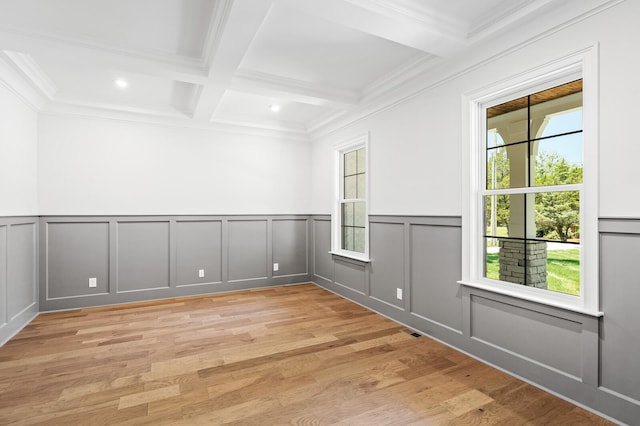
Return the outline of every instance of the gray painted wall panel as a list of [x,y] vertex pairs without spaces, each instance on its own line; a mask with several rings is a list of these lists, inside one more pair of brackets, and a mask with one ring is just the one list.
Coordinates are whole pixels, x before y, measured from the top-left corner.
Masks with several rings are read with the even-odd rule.
[[0,300],[0,330],[8,323],[8,301],[5,296],[7,293],[7,268],[6,262],[7,226],[5,225],[0,225],[0,295],[2,296]]
[[640,271],[640,234],[601,234],[601,306],[605,315],[602,323],[600,341],[600,362],[601,386],[640,401],[640,309],[637,304],[640,299],[640,287],[639,283]]
[[330,281],[333,281],[334,273],[334,268],[332,256],[329,252],[331,249],[331,222],[327,220],[313,220],[313,244],[314,260],[313,258],[314,269],[313,273]]
[[[109,222],[81,223],[57,223],[51,222],[46,225],[47,239],[46,258],[47,267],[46,294],[48,299],[105,293],[109,291]],[[88,286],[91,277],[97,278],[97,287],[93,288]]]
[[39,310],[37,287],[38,241],[37,237],[38,226],[36,217],[0,217],[0,347],[30,322]]
[[231,220],[228,222],[229,234],[229,252],[228,261],[229,281],[264,278],[268,277],[267,254],[268,247],[267,242],[267,220]]
[[366,289],[366,276],[365,278],[366,267],[358,262],[353,262],[339,258],[338,256],[335,256],[334,263],[335,283],[351,289],[363,294],[365,293]]
[[458,331],[462,331],[462,304],[460,286],[457,282],[461,277],[461,229],[457,227],[420,225],[411,225],[410,230],[411,246],[410,260],[411,264],[410,271],[411,312]]
[[272,227],[273,238],[272,240],[273,262],[279,264],[279,271],[274,271],[272,275],[277,276],[301,274],[308,274],[308,261],[307,250],[308,242],[307,219],[297,219],[295,220],[272,220]]
[[169,287],[170,282],[169,269],[169,221],[137,222],[117,222],[117,260],[118,279],[117,292]]
[[9,226],[7,238],[8,243],[7,252],[7,298],[9,302],[7,314],[10,322],[16,316],[35,303],[36,297],[35,289],[36,281],[36,266],[35,262],[36,256],[36,225],[33,223],[17,224]]
[[581,377],[582,363],[582,341],[581,336],[582,324],[512,305],[503,303],[483,297],[471,295],[471,337],[478,339],[495,346],[564,372],[577,378]]
[[[274,247],[286,272],[299,270],[305,264],[312,244],[306,233],[301,231],[305,222],[311,219],[306,215],[250,216],[234,216],[195,215],[188,216],[42,217],[40,237],[42,242],[40,267],[41,287],[41,306],[43,310],[59,310],[199,294],[240,289],[305,282],[311,278],[304,270],[301,274],[271,276],[269,263]],[[61,297],[46,299],[47,282],[61,282],[64,278],[50,276],[52,271],[46,268],[47,249],[55,250],[54,263],[67,265],[64,273],[86,275],[82,271],[85,260],[81,262],[75,253],[83,249],[67,250],[65,239],[73,240],[90,233],[82,230],[86,224],[86,229],[95,229],[108,224],[108,249],[97,264],[106,264],[110,284],[104,293],[86,294],[89,282],[82,278],[82,284],[54,294]],[[54,226],[53,241],[49,241],[48,224]],[[198,269],[205,269],[205,277],[198,277]],[[99,284],[108,280],[99,279]]]
[[[177,221],[177,286],[205,283],[218,283],[222,281],[222,221]],[[204,269],[205,277],[199,277],[199,269]]]
[[404,225],[388,223],[370,223],[370,255],[371,259],[370,274],[370,295],[385,302],[403,308],[404,300],[398,300],[396,296],[397,288],[401,288],[406,298],[406,290],[404,286],[404,261],[405,257],[404,248]]

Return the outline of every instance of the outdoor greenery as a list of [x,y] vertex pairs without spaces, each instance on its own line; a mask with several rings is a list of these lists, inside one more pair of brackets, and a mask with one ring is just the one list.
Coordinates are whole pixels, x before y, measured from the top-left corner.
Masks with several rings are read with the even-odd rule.
[[[555,291],[575,295],[580,295],[580,251],[577,249],[569,250],[551,250],[547,252],[547,289]],[[498,253],[488,253],[486,257],[487,270],[486,275],[489,278],[498,279],[499,273],[499,257]]]
[[[580,235],[580,200],[578,191],[564,191],[560,192],[544,192],[535,194],[535,213],[536,237],[558,242],[579,241]],[[580,295],[580,249],[558,250],[551,249],[547,253],[547,286],[549,290],[575,295]],[[583,178],[583,168],[581,164],[572,164],[557,153],[542,152],[537,155],[535,161],[535,171],[532,184],[536,186],[548,186],[581,183]],[[506,146],[491,150],[487,164],[488,188],[495,189],[510,188],[510,172]],[[522,200],[522,196],[498,195],[496,199],[495,214],[496,222],[495,237],[509,237],[510,203]],[[499,279],[499,253],[486,253],[486,274],[488,278]],[[487,235],[490,235],[491,202],[486,201]]]
[[[535,207],[536,237],[564,242],[579,239],[580,211],[579,193],[575,191],[566,191],[562,192],[544,192],[535,194]],[[582,183],[583,169],[582,164],[572,164],[556,153],[543,152],[536,156],[534,186],[546,186],[577,183]],[[489,187],[495,189],[510,188],[510,178],[509,161],[507,155],[507,148],[502,147],[492,151],[488,159],[487,172]],[[508,229],[512,196],[506,195],[498,195],[496,202],[496,222],[498,227],[503,227]],[[487,201],[487,220],[491,215],[491,205]],[[495,169],[495,179],[493,174]]]

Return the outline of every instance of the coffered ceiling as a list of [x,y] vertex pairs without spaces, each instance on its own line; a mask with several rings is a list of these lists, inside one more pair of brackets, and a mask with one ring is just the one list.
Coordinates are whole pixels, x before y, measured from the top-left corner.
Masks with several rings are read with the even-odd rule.
[[[307,134],[388,94],[408,80],[494,36],[542,13],[547,13],[566,0],[79,0],[0,0],[0,55],[29,80],[42,98],[41,107],[44,111],[126,116],[132,119],[172,120],[199,125],[235,126]],[[126,80],[127,88],[116,87],[115,81]]]

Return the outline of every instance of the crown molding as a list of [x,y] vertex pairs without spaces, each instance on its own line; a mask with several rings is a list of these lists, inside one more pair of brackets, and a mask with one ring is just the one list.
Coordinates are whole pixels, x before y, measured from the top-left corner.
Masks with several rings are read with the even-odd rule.
[[439,62],[441,59],[433,55],[419,53],[404,64],[370,84],[363,90],[363,95],[361,101],[365,103],[369,102],[376,98],[381,98],[400,85],[416,77],[425,72]]
[[175,108],[168,108],[165,110],[132,106],[119,104],[113,104],[105,102],[94,102],[80,101],[76,99],[67,97],[60,95],[42,107],[43,111],[71,112],[78,111],[93,111],[97,114],[102,113],[121,112],[125,114],[131,114],[139,116],[150,115],[148,116],[182,119],[189,119],[189,115]]
[[307,131],[310,135],[321,130],[326,126],[330,126],[330,125],[349,113],[345,110],[330,110],[310,122],[307,127]]
[[216,116],[212,121],[212,123],[224,125],[229,125],[256,129],[260,129],[306,136],[307,134],[305,127],[297,123],[275,120],[257,120],[251,116],[237,115],[226,115],[222,116]]
[[479,18],[476,22],[472,23],[467,36],[471,43],[476,42],[489,36],[517,22],[526,17],[528,19],[555,0],[536,0],[532,1],[522,0],[515,2],[512,0],[506,0]]
[[47,92],[38,84],[46,84],[45,78],[37,72],[38,68],[30,68],[31,63],[28,56],[6,51],[0,51],[0,83],[14,94],[31,108],[37,111],[41,109],[45,103],[51,99]]
[[44,72],[31,56],[23,53],[8,51],[4,51],[4,53],[22,73],[26,79],[32,83],[47,99],[52,99],[57,91],[55,84],[53,82]]
[[[488,48],[494,52],[479,61],[470,63],[463,53],[452,58],[439,60],[437,66],[432,69],[433,73],[422,73],[402,83],[393,90],[387,92],[382,96],[367,102],[363,101],[359,107],[333,120],[329,120],[308,130],[313,140],[317,140],[381,112],[391,109],[409,100],[480,68],[573,25],[600,13],[626,0],[571,0],[566,2],[566,13],[570,13],[575,10],[571,6],[576,4],[580,5],[581,13],[572,13],[569,19],[558,12],[554,15],[559,22],[553,22],[547,21],[547,27],[541,31],[536,27],[535,33],[526,33],[522,35],[519,42],[512,37],[508,37],[498,40],[492,40],[495,45]],[[492,41],[486,39],[485,46]],[[480,43],[476,43],[475,47],[479,47]]]
[[225,120],[203,121],[196,121],[184,114],[177,111],[173,113],[131,108],[124,112],[120,106],[110,108],[106,105],[101,106],[85,104],[56,102],[50,102],[39,111],[43,116],[64,117],[79,117],[123,122],[131,124],[137,124],[163,126],[215,131],[231,134],[283,139],[304,142],[309,142],[310,138],[303,129],[287,126],[281,123],[270,124],[264,123],[258,123],[241,118]]

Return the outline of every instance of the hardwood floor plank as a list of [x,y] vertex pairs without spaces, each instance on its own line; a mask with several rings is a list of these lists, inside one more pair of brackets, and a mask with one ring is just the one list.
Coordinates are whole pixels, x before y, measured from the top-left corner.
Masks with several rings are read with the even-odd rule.
[[119,398],[118,410],[155,401],[166,399],[180,394],[180,385],[173,385],[167,387],[126,395]]
[[306,284],[43,314],[0,349],[0,424],[95,425],[184,425],[200,424],[257,425],[306,425],[545,424],[610,424],[605,420],[425,337],[412,337],[408,329],[311,284]]

